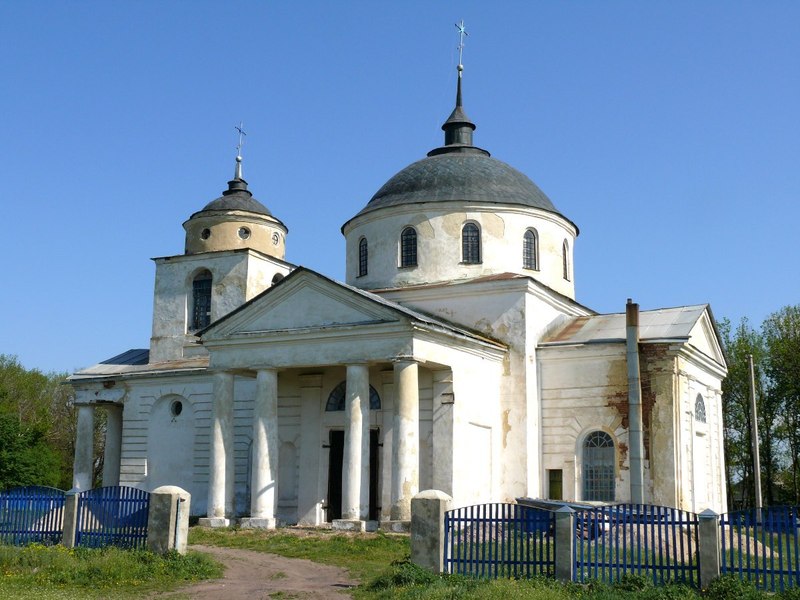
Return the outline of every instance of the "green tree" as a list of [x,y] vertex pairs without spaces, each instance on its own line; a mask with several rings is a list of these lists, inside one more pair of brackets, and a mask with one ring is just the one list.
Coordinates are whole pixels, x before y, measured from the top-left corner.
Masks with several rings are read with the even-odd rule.
[[59,456],[48,444],[42,430],[36,427],[21,424],[15,416],[10,414],[0,414],[0,490],[19,486],[34,485],[46,485],[54,487],[59,486],[61,473]]
[[785,500],[794,503],[800,503],[800,460],[798,456],[800,452],[800,305],[787,306],[772,314],[765,320],[762,328],[766,352],[765,364],[769,387],[768,392],[772,402],[779,405],[782,419],[782,426],[779,432],[783,455],[788,457],[786,466],[787,496]]

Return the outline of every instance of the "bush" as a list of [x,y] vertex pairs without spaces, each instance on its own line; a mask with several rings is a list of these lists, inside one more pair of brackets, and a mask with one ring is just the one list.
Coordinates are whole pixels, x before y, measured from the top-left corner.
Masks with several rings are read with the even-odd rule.
[[706,597],[711,600],[759,600],[765,597],[751,582],[744,580],[739,575],[725,575],[716,579],[710,584],[706,593]]

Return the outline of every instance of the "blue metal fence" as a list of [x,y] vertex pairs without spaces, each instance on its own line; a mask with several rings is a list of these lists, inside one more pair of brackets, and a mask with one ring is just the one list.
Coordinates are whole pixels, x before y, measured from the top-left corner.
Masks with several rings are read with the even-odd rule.
[[681,582],[695,587],[699,586],[699,564],[696,546],[698,519],[694,513],[666,507],[646,505],[622,504],[579,511],[575,512],[575,580],[581,582],[594,579],[609,582],[616,582],[628,574],[643,575],[652,579],[654,583]]
[[145,547],[146,541],[150,493],[137,488],[122,486],[98,488],[81,492],[78,498],[76,536],[75,545],[85,547],[100,547],[110,545],[127,548]]
[[40,486],[27,486],[0,492],[0,543],[12,545],[25,545],[36,542],[49,545],[60,543],[63,532],[63,515],[65,499],[65,492],[57,489]]
[[721,572],[737,574],[744,579],[748,579],[760,588],[771,591],[782,591],[788,587],[800,587],[800,545],[798,525],[798,506],[777,506],[768,508],[740,510],[721,515],[720,520],[721,555]]
[[446,572],[491,578],[504,577],[530,577],[536,575],[553,575],[555,564],[553,535],[555,520],[552,512],[517,504],[493,503],[465,507],[449,511],[444,515],[445,549],[444,563]]

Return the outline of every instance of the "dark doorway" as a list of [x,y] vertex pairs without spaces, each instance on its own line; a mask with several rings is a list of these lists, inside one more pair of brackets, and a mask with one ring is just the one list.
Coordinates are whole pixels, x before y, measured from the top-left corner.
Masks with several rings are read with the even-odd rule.
[[342,477],[344,442],[344,431],[338,430],[331,430],[329,433],[329,463],[327,501],[328,508],[326,517],[328,522],[341,518],[342,502]]
[[[342,479],[344,444],[344,431],[332,429],[329,433],[329,458],[327,504],[327,511],[326,518],[328,522],[342,518]],[[373,520],[378,520],[380,515],[378,488],[379,474],[379,429],[370,429],[369,501],[369,508],[368,519]]]

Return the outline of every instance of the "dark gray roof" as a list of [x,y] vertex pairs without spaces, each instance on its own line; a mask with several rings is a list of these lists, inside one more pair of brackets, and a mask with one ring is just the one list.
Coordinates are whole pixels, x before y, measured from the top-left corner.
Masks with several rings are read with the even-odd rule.
[[491,157],[489,152],[473,145],[473,132],[476,127],[465,114],[462,104],[462,77],[459,71],[455,109],[442,127],[445,133],[444,145],[429,152],[427,157],[410,165],[389,179],[354,218],[379,209],[401,205],[452,201],[517,205],[540,209],[560,215],[551,201],[538,186],[525,175],[507,164]]
[[245,211],[269,216],[273,215],[266,207],[253,197],[251,192],[247,188],[247,182],[240,177],[236,177],[228,183],[228,189],[224,191],[222,195],[206,205],[202,210],[193,214],[191,218],[204,212],[211,211],[227,211],[234,210]]
[[426,157],[403,169],[384,184],[361,211],[359,215],[384,207],[427,202],[458,201],[522,205],[560,214],[551,201],[538,186],[525,175],[507,164],[481,152],[449,152]]

